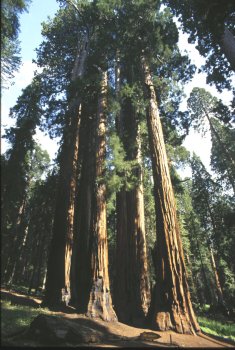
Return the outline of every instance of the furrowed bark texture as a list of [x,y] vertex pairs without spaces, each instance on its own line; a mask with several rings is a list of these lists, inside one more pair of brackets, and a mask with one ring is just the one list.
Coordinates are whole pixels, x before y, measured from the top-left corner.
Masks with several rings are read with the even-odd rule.
[[91,253],[92,231],[93,229],[92,224],[94,208],[93,187],[95,179],[95,154],[94,150],[95,146],[95,131],[94,122],[96,118],[93,109],[88,107],[94,106],[92,102],[89,106],[85,106],[82,114],[80,140],[80,153],[79,157],[81,162],[81,175],[78,188],[75,228],[74,244],[72,258],[71,276],[72,296],[72,301],[71,301],[80,313],[86,313],[91,286]]
[[148,311],[150,296],[150,288],[148,274],[147,253],[145,231],[143,205],[143,187],[141,183],[138,187],[128,192],[123,190],[117,193],[117,236],[116,259],[116,264],[115,287],[114,291],[115,299],[115,309],[117,313],[119,321],[138,325],[142,324]]
[[97,123],[96,150],[96,181],[94,190],[95,192],[95,207],[93,225],[93,233],[92,242],[91,261],[92,283],[87,310],[87,315],[91,317],[98,317],[107,321],[116,321],[117,319],[116,315],[113,309],[110,288],[108,265],[108,252],[107,233],[106,210],[106,188],[103,177],[104,175],[106,139],[106,119],[107,97],[107,72],[102,72],[101,91],[98,100]]
[[[64,135],[64,141],[61,154],[60,163],[60,175],[59,179],[57,197],[52,238],[48,262],[46,285],[44,304],[50,306],[54,306],[63,303],[67,305],[71,297],[70,286],[70,275],[71,259],[73,240],[74,214],[74,209],[77,179],[77,172],[79,140],[79,133],[81,117],[81,97],[76,92],[69,105],[67,120],[67,126]],[[83,77],[85,72],[85,64],[88,53],[88,35],[85,35],[83,45],[75,60],[74,68],[72,74],[72,81]]]
[[146,58],[142,58],[142,66],[146,91],[146,96],[149,102],[147,113],[147,120],[150,146],[153,170],[155,203],[157,224],[156,265],[157,269],[156,274],[156,279],[157,283],[152,296],[153,300],[152,309],[152,325],[154,328],[162,331],[171,329],[179,333],[186,333],[193,334],[200,330],[192,307],[189,290],[187,282],[186,271],[181,240],[177,220],[174,196],[169,171],[162,129],[155,92],[149,67],[145,59]]
[[[117,119],[117,131],[120,138],[123,142],[128,159],[136,161],[137,165],[134,171],[138,182],[131,191],[127,191],[124,189],[117,193],[116,199],[117,223],[116,269],[114,294],[115,308],[119,321],[137,325],[141,325],[148,311],[150,296],[150,288],[148,276],[148,270],[146,240],[144,208],[143,183],[141,164],[141,145],[137,125],[137,119],[131,101],[127,99]],[[117,66],[116,77],[116,88],[118,96],[119,87],[120,72]]]

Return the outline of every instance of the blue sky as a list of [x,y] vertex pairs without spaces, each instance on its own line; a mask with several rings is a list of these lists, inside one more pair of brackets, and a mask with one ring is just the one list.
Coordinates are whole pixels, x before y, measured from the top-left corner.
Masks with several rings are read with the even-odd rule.
[[[13,80],[14,85],[8,87],[8,89],[3,89],[2,93],[1,110],[1,121],[2,135],[3,133],[4,127],[8,127],[13,125],[15,121],[8,117],[9,109],[15,105],[17,98],[21,93],[21,90],[27,86],[31,82],[34,72],[37,68],[35,64],[32,63],[32,59],[36,59],[36,54],[35,49],[39,46],[42,41],[41,30],[41,23],[47,20],[48,16],[53,17],[56,12],[59,8],[59,4],[54,0],[32,0],[27,13],[25,11],[20,17],[20,32],[19,39],[21,43],[21,49],[22,65],[19,71],[15,74],[15,78]],[[42,145],[46,149],[52,158],[55,152],[57,148],[56,141],[52,141],[47,137],[43,137],[42,133],[38,133],[38,140]],[[4,152],[8,146],[5,140],[2,140],[2,152]]]
[[42,41],[41,30],[41,23],[46,20],[48,16],[52,17],[59,8],[59,4],[54,0],[32,0],[32,4],[31,2],[28,13],[24,12],[20,18],[21,27],[21,53],[24,60],[32,60],[32,58],[36,58],[35,48],[37,48]]
[[[38,47],[42,40],[41,31],[41,23],[47,20],[48,16],[52,17],[59,8],[59,4],[54,0],[32,0],[28,13],[23,13],[20,18],[21,30],[19,37],[21,44],[22,65],[14,80],[14,84],[2,92],[1,115],[2,113],[2,128],[11,126],[15,123],[12,119],[8,118],[9,108],[14,106],[18,96],[21,94],[21,90],[31,82],[33,74],[37,67],[31,60],[36,58],[36,54],[35,49]],[[209,168],[211,143],[209,135],[203,138],[196,131],[191,131],[189,135],[184,142],[186,148],[200,156],[204,164]],[[206,74],[196,74],[192,81],[188,83],[185,89],[185,93],[189,96],[191,89],[195,86],[203,87],[210,91],[213,95],[223,99],[224,103],[228,104],[232,97],[232,94],[225,91],[221,94],[218,94],[217,90],[213,87],[206,85]],[[179,46],[182,51],[187,50],[193,64],[202,64],[204,60],[193,46],[188,44],[186,35],[180,35]],[[52,159],[57,149],[57,140],[51,140],[40,132],[38,132],[36,138],[41,144],[43,148],[47,150]],[[4,139],[2,142],[2,152],[4,152],[8,146]],[[183,108],[186,108],[186,104],[184,101]],[[190,176],[188,172],[183,175]]]

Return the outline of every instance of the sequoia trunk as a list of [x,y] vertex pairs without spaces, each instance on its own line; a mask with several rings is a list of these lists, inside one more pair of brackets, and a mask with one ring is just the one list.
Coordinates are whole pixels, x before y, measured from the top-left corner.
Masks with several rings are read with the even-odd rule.
[[101,89],[98,100],[96,147],[96,179],[94,189],[95,206],[93,224],[93,233],[91,251],[91,273],[92,283],[89,300],[87,308],[87,315],[93,317],[99,317],[107,321],[115,321],[117,318],[112,305],[112,300],[110,290],[109,274],[108,269],[108,254],[107,233],[106,210],[106,188],[104,180],[105,155],[106,149],[106,119],[107,97],[107,72],[102,72]]
[[[75,239],[72,260],[71,279],[72,277],[72,303],[80,313],[85,313],[91,317],[98,317],[104,320],[109,321],[116,320],[116,315],[112,307],[112,301],[110,291],[108,268],[108,255],[107,236],[106,213],[106,189],[103,176],[104,176],[106,137],[107,73],[102,73],[102,77],[100,91],[96,94],[92,94],[82,116],[81,135],[81,176],[79,180],[78,199],[76,214],[76,222]],[[98,100],[98,111],[97,108],[97,98]]]
[[[123,142],[127,157],[130,160],[136,161],[136,169],[132,169],[137,179],[133,189],[127,191],[123,189],[116,194],[117,222],[116,268],[114,294],[115,308],[119,321],[137,325],[141,325],[148,311],[150,296],[150,288],[148,276],[148,270],[146,240],[145,225],[143,184],[141,164],[141,144],[135,111],[130,99],[126,99],[123,103],[121,111],[116,121],[118,135]],[[116,75],[116,90],[117,98],[119,98],[120,84],[120,71],[119,62],[117,62]]]
[[172,329],[179,333],[189,333],[193,334],[200,330],[192,307],[189,290],[187,282],[186,271],[181,240],[178,226],[174,196],[169,171],[162,129],[154,87],[149,67],[145,59],[146,58],[142,58],[142,69],[146,91],[146,97],[148,101],[147,116],[147,120],[154,181],[154,192],[156,215],[157,244],[156,245],[156,285],[152,297],[153,301],[151,311],[152,325],[155,329],[164,330]]
[[137,179],[138,184],[135,185],[133,189],[129,191],[121,190],[117,195],[117,233],[116,264],[115,287],[114,293],[115,295],[115,308],[119,321],[138,325],[142,324],[148,311],[150,296],[150,286],[148,276],[148,267],[147,254],[144,209],[143,184],[142,173],[140,162],[140,142],[139,145],[138,154],[136,158],[138,162]]
[[[44,302],[45,305],[52,306],[64,303],[67,305],[70,299],[70,275],[71,259],[73,239],[74,213],[74,204],[76,191],[79,137],[79,133],[81,116],[81,98],[77,91],[70,102],[67,117],[67,125],[65,130],[64,137],[60,159],[60,172],[55,213],[54,220],[53,233],[48,261],[47,272],[46,286]],[[88,53],[88,35],[85,33],[84,38],[83,46],[78,53],[76,58],[72,75],[72,81],[83,78],[85,70],[85,64]]]

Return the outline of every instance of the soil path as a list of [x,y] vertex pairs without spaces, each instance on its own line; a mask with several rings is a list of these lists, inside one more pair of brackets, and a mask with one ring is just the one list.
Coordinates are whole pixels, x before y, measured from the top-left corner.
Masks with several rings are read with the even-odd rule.
[[[234,348],[234,345],[203,333],[196,335],[188,335],[178,334],[172,331],[162,332],[144,328],[137,328],[118,322],[107,322],[97,319],[91,319],[86,317],[85,315],[77,314],[73,308],[69,307],[62,311],[51,311],[49,315],[59,316],[66,320],[73,320],[77,325],[85,326],[103,333],[107,342],[105,341],[101,344],[81,344],[82,346],[97,347],[129,347],[138,348],[149,347],[156,348],[161,347],[188,348],[192,347],[201,348]],[[37,308],[41,305],[41,299],[38,297],[29,296],[17,292],[1,289],[1,299],[5,299],[10,300],[12,304],[29,306]],[[17,337],[17,339],[13,337],[10,344],[14,346],[14,342],[15,340],[20,347],[20,338]],[[31,342],[26,343],[24,338],[24,346],[37,346]]]

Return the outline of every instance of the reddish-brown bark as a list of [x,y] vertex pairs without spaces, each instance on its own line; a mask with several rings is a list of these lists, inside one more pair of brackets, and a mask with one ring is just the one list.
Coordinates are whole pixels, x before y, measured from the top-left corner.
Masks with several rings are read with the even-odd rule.
[[105,155],[106,147],[106,119],[107,97],[107,72],[102,72],[101,89],[98,100],[96,147],[96,178],[95,201],[95,205],[93,225],[93,231],[91,255],[91,273],[92,282],[88,306],[87,309],[87,314],[92,317],[99,317],[107,321],[115,321],[117,318],[112,305],[112,300],[110,290],[110,285],[108,267],[108,255],[107,232],[106,209],[106,188],[104,180]]
[[[106,115],[107,93],[107,73],[102,73],[101,88],[97,96],[93,96],[82,118],[81,141],[83,140],[81,175],[78,193],[78,207],[75,242],[72,260],[73,302],[79,312],[85,313],[90,317],[98,317],[107,321],[113,321],[117,319],[112,306],[108,268],[108,255],[107,234],[106,211],[106,187],[104,181],[106,137]],[[97,97],[98,99],[98,108],[93,107],[97,105]]]
[[169,171],[164,141],[161,123],[159,115],[157,101],[150,70],[145,58],[142,58],[142,68],[146,90],[146,97],[149,104],[147,110],[147,120],[154,181],[154,195],[155,201],[157,229],[156,260],[156,285],[152,297],[151,319],[153,327],[160,330],[165,330],[172,329],[179,333],[194,333],[200,330],[192,306],[187,280],[183,251],[177,219],[174,196]]
[[[60,156],[60,172],[54,220],[53,233],[50,249],[47,270],[46,287],[45,291],[44,304],[50,306],[58,305],[65,302],[67,304],[70,299],[70,277],[71,259],[73,240],[74,218],[74,210],[77,180],[78,151],[79,145],[79,134],[81,118],[81,98],[76,91],[69,104],[67,116],[67,124],[65,129],[61,155]],[[83,47],[79,49],[74,65],[72,73],[72,81],[83,77],[85,72],[85,64],[88,53],[88,35],[84,35]]]
[[[150,288],[148,276],[148,268],[146,242],[144,206],[144,199],[141,163],[141,147],[137,124],[137,117],[135,114],[135,110],[130,100],[126,99],[122,105],[121,111],[116,121],[118,135],[123,142],[127,157],[130,160],[136,161],[136,169],[134,170],[137,180],[132,189],[128,191],[124,189],[118,192],[116,197],[117,227],[116,262],[116,269],[114,285],[114,302],[119,321],[134,324],[142,324],[148,311],[150,296]],[[118,98],[120,86],[120,72],[119,65],[117,65],[116,76],[116,89]]]

